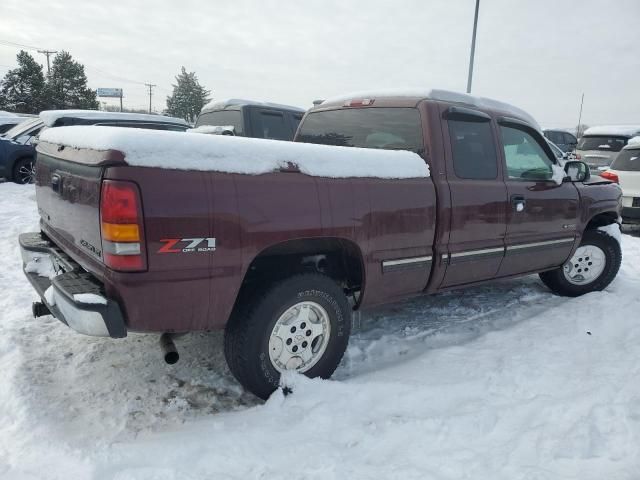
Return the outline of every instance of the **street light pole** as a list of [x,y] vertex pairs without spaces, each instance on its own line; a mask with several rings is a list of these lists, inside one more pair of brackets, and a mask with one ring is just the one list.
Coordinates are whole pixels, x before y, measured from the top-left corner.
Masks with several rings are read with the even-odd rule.
[[466,93],[470,94],[471,92],[473,74],[474,62],[475,51],[476,37],[477,27],[479,7],[480,0],[476,0],[474,22],[471,49],[469,65],[468,76],[467,89]]

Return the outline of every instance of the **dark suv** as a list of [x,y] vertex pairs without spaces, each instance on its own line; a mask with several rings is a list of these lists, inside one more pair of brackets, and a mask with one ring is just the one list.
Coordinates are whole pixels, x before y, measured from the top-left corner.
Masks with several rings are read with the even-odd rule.
[[21,123],[6,132],[0,139],[0,176],[17,183],[24,184],[32,182],[34,178],[36,150],[33,144],[39,133],[45,129],[55,127],[77,125],[100,125],[161,130],[184,131],[190,127],[184,119],[155,115],[95,111],[91,110],[52,110],[42,112],[39,116]]
[[[203,108],[196,122],[194,131],[205,133],[233,134],[237,136],[283,140],[291,141],[306,110],[297,107],[272,103],[235,99],[210,103]],[[222,127],[216,131],[205,127]]]
[[560,148],[564,152],[571,152],[575,149],[578,142],[576,137],[572,134],[568,132],[563,130],[553,129],[544,129],[543,132],[544,136]]

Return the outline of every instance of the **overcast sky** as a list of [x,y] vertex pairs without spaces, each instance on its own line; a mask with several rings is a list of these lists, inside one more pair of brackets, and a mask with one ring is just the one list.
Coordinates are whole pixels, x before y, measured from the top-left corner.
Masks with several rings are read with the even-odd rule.
[[[161,110],[181,65],[196,73],[215,99],[245,98],[286,103],[308,108],[313,100],[356,90],[383,88],[418,87],[465,91],[475,0],[325,0],[141,1],[29,0],[0,0],[0,40],[54,50],[66,50],[85,65],[91,87],[124,87],[126,106],[143,107],[149,103],[144,82],[155,83],[154,109]],[[542,125],[570,127],[577,123],[581,93],[585,93],[583,124],[640,123],[640,0],[481,0],[473,93],[510,102],[530,112]],[[0,45],[0,76],[15,65],[17,47]],[[31,51],[43,65],[46,57]]]

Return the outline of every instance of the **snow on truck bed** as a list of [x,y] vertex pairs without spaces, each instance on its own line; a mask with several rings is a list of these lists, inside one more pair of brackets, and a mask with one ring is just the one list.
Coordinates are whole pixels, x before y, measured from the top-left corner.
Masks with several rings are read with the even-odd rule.
[[313,176],[337,178],[368,177],[395,179],[429,177],[429,168],[426,163],[418,154],[407,151],[395,151],[321,145],[229,136],[218,136],[189,133],[97,126],[74,126],[48,129],[41,134],[40,140],[76,148],[89,148],[99,150],[119,150],[125,154],[125,161],[131,166],[156,167],[170,169],[212,171],[256,175],[277,171],[295,163],[302,173]]
[[131,480],[270,479],[545,480],[638,480],[640,469],[640,298],[640,238],[622,235],[623,261],[619,277],[604,291],[573,299],[554,296],[534,276],[416,299],[366,313],[350,341],[346,355],[331,382],[294,377],[294,394],[285,397],[278,391],[265,404],[243,392],[224,364],[222,333],[190,334],[175,340],[182,356],[178,365],[163,363],[156,335],[133,334],[124,339],[92,338],[75,333],[51,317],[32,318],[31,303],[37,297],[22,273],[17,234],[39,228],[34,187],[0,183],[0,282],[4,287],[0,304],[0,478],[10,480]]

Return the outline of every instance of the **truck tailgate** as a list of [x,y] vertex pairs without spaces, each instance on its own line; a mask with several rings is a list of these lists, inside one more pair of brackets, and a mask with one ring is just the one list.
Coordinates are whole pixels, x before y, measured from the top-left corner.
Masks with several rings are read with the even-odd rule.
[[60,147],[42,142],[38,147],[36,178],[36,195],[39,213],[41,218],[41,227],[44,233],[66,250],[69,255],[87,270],[101,277],[103,269],[99,207],[101,183],[104,168],[108,165],[122,163],[122,156],[120,152],[83,150]]

